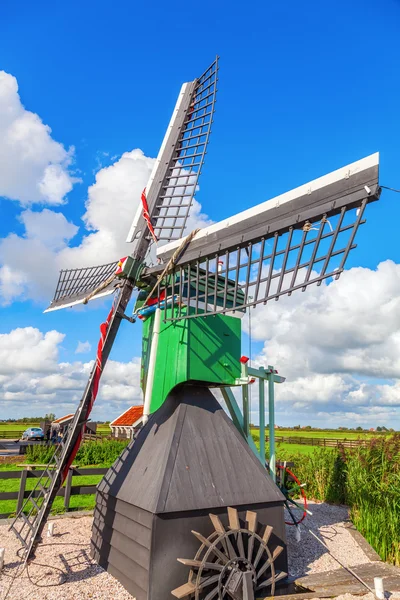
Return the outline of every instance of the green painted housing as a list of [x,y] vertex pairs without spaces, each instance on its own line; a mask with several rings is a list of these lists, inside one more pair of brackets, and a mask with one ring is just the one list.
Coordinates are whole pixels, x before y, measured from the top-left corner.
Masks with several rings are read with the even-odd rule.
[[[241,320],[235,317],[220,315],[210,317],[199,317],[170,322],[161,322],[154,382],[150,412],[154,412],[161,406],[171,390],[179,383],[194,381],[206,382],[210,387],[217,386],[235,386],[235,380],[240,377],[241,335]],[[153,315],[143,323],[142,375],[141,379],[142,389],[145,390],[147,372],[154,319]],[[171,312],[170,307],[167,311],[167,319]],[[193,307],[188,309],[194,311]]]

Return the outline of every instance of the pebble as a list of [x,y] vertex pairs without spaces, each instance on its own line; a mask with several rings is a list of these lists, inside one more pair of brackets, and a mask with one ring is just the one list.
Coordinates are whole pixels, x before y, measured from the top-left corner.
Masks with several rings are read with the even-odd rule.
[[[6,548],[4,569],[0,576],[0,600],[114,600],[134,600],[118,581],[93,562],[89,555],[92,520],[91,515],[78,518],[64,518],[55,520],[55,529],[53,538],[45,538],[45,543],[38,547],[34,562],[23,572],[18,571],[20,560],[16,553],[21,546],[14,534],[8,530],[7,524],[0,525],[0,534],[1,546]],[[287,536],[289,563],[289,575],[297,577],[303,575],[339,568],[338,564],[307,530],[312,530],[326,543],[332,553],[337,555],[346,566],[352,566],[370,561],[353,538],[346,527],[348,520],[348,507],[315,503],[309,503],[313,516],[307,518],[301,531],[301,540],[297,542],[294,527],[287,526]],[[354,600],[360,596],[344,595],[338,596],[338,600]],[[374,600],[373,594],[367,594],[362,600]],[[390,600],[400,600],[400,594],[393,594]],[[166,593],[166,600],[173,597]]]

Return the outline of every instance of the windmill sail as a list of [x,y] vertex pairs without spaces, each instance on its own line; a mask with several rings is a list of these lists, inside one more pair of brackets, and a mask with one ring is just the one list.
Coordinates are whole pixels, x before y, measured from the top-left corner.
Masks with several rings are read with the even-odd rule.
[[[184,232],[193,202],[211,131],[217,89],[218,57],[198,79],[183,85],[146,189],[147,202],[155,235],[161,243],[181,238]],[[133,242],[140,232],[139,224],[142,209],[139,207],[126,241]]]
[[[179,96],[145,192],[148,214],[147,219],[143,217],[144,206],[140,203],[128,235],[127,242],[135,242],[131,252],[132,256],[142,262],[152,241],[149,229],[149,224],[160,244],[181,238],[184,233],[192,206],[211,131],[217,89],[218,57],[199,78],[182,86]],[[115,284],[111,283],[105,288],[93,294],[115,271],[118,261],[103,265],[65,270],[61,271],[54,298],[45,312],[66,308],[83,302],[90,294],[93,299],[114,293]]]
[[[84,268],[65,270],[61,270],[54,297],[50,305],[45,312],[56,310],[73,306],[84,302],[88,295],[98,288],[114,274],[118,266],[118,262],[108,263],[108,264]],[[97,298],[111,294],[115,291],[115,282],[111,282],[109,285],[97,293],[93,297]]]
[[[338,278],[342,272],[350,251],[355,248],[354,240],[359,226],[364,223],[364,211],[367,204],[379,198],[380,192],[378,181],[379,154],[370,156],[200,231],[160,285],[159,297],[171,298],[170,304],[182,296],[190,299],[191,310],[182,310],[182,302],[177,301],[177,310],[166,312],[167,302],[163,304],[165,318],[173,320],[226,312],[264,303],[299,289],[304,290],[310,285],[331,277]],[[158,276],[181,242],[166,244],[158,250],[159,266],[146,270],[145,277]]]

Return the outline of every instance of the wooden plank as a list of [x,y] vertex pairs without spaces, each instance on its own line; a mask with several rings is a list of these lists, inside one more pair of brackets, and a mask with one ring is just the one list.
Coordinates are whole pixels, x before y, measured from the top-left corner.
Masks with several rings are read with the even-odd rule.
[[[96,493],[96,485],[90,486],[71,486],[71,495],[79,495],[84,494],[91,495]],[[0,492],[0,500],[14,500],[18,499],[19,492]],[[57,492],[57,496],[64,497],[65,493],[65,488],[63,487]],[[41,495],[43,493],[39,490],[35,490],[33,493],[33,497],[35,498]],[[24,492],[24,498],[28,498],[32,492],[28,490]]]
[[0,480],[2,479],[6,480],[7,479],[19,479],[21,476],[21,472],[23,471],[0,471]]
[[71,490],[72,479],[73,469],[69,468],[68,471],[66,480],[66,484],[64,498],[64,507],[67,512],[69,509],[70,502]]
[[171,591],[171,594],[177,598],[181,599],[185,598],[196,591],[196,586],[192,583],[188,582],[183,585]]
[[225,529],[220,519],[217,515],[213,514],[210,513],[209,516],[211,520],[213,525],[216,532],[221,534],[224,533],[225,533]]
[[257,513],[253,511],[247,511],[246,514],[246,520],[248,524],[248,528],[252,533],[256,532],[257,526]]
[[[313,591],[319,596],[324,595],[332,595],[337,596],[343,593],[351,593],[356,594],[367,593],[367,589],[353,576],[343,568],[338,569],[306,576],[295,579],[295,583]],[[392,592],[396,592],[400,591],[400,568],[381,562],[374,562],[351,567],[360,578],[362,578],[372,589],[374,586],[374,577],[383,577],[385,590]]]
[[23,503],[26,485],[27,476],[28,472],[25,468],[21,473],[20,485],[18,493],[17,503],[16,510],[17,513],[21,510]]
[[[89,486],[71,486],[71,495],[78,495],[85,494],[89,495],[97,493],[96,492],[96,485],[91,485]],[[63,491],[66,488],[62,488]],[[59,495],[63,495],[65,494],[61,494]]]
[[132,581],[122,569],[120,570],[112,564],[108,564],[106,567],[107,571],[119,581],[131,595],[134,600],[147,600],[148,596],[147,591],[142,590],[137,583]]
[[235,530],[240,529],[240,523],[237,510],[236,509],[231,507],[227,507],[229,523],[229,528]]
[[73,474],[74,478],[76,476],[99,475],[104,475],[108,472],[109,468],[74,468]]

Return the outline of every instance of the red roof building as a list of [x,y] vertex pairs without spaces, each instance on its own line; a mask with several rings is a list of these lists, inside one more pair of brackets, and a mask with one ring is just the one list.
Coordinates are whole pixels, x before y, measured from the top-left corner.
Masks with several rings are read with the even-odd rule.
[[134,432],[137,430],[141,423],[143,414],[143,404],[138,406],[133,406],[128,409],[123,413],[116,419],[110,423],[110,427],[114,436],[117,437],[132,437]]
[[69,414],[54,420],[52,423],[52,425],[65,423],[63,422],[67,421],[71,421],[74,416],[74,414]]

